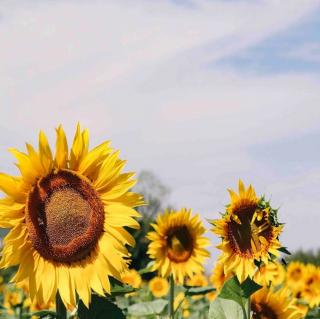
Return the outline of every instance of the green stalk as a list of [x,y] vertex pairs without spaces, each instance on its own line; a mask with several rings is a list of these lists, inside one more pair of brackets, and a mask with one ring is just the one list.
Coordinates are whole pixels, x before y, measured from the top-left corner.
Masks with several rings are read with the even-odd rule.
[[57,318],[60,319],[67,319],[67,313],[66,308],[60,296],[59,292],[57,292],[56,297],[56,308]]
[[174,319],[174,280],[173,275],[170,275],[169,280],[170,287],[169,296],[169,317],[170,319]]

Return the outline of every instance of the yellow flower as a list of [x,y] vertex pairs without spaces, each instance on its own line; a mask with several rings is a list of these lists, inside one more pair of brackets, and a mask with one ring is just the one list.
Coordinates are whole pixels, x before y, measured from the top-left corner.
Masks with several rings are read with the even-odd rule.
[[261,285],[266,285],[267,287],[270,283],[273,286],[277,286],[283,283],[286,277],[286,273],[284,267],[278,262],[272,262],[274,263],[269,263],[266,265],[264,265],[259,268],[254,276],[254,281],[255,281]]
[[169,288],[169,284],[167,280],[163,278],[159,277],[155,277],[149,281],[149,288],[154,297],[155,297],[159,298],[167,295]]
[[20,291],[16,290],[12,291],[8,290],[5,292],[4,299],[4,306],[7,308],[11,308],[16,306],[22,303],[23,299],[22,293]]
[[251,302],[251,309],[253,313],[252,319],[298,319],[303,318],[303,315],[299,308],[295,304],[295,300],[289,294],[288,290],[283,288],[277,291],[264,287],[252,295]]
[[287,286],[291,288],[291,289],[295,294],[299,294],[299,292],[303,289],[305,273],[306,269],[304,264],[300,262],[296,261],[292,262],[291,261],[287,268],[286,278],[286,282]]
[[309,305],[310,308],[312,308],[320,305],[320,269],[314,265],[310,264],[306,265],[306,266],[304,278],[304,284],[303,288],[301,292],[301,298],[306,301]]
[[192,277],[187,280],[187,285],[189,286],[200,287],[204,287],[208,285],[208,281],[205,275],[201,273],[197,273],[199,274],[194,274]]
[[226,276],[226,275],[224,272],[224,265],[220,262],[216,262],[215,266],[212,271],[212,275],[210,277],[210,281],[212,284],[217,290],[218,291],[220,291],[224,284],[229,278],[230,280],[231,275]]
[[[199,287],[204,287],[208,285],[208,281],[205,275],[201,273],[197,273],[199,274],[195,274],[190,278],[188,279],[186,283],[188,286]],[[203,298],[203,295],[196,295],[191,297],[193,298],[191,299],[197,300]]]
[[110,292],[109,275],[121,281],[120,273],[127,269],[129,254],[125,245],[134,245],[134,239],[123,227],[139,228],[139,223],[133,218],[140,216],[133,208],[143,203],[140,195],[128,191],[135,183],[132,173],[121,173],[126,161],[118,159],[119,153],[110,148],[109,142],[105,142],[89,151],[89,135],[88,130],[81,131],[79,124],[69,153],[67,140],[62,126],[57,127],[56,151],[54,155],[42,130],[39,136],[39,150],[35,150],[30,144],[26,144],[27,152],[23,153],[15,149],[10,150],[17,159],[21,176],[16,177],[0,173],[0,189],[6,194],[6,198],[0,200],[0,227],[12,228],[4,240],[3,256],[1,262],[1,267],[20,266],[13,280],[19,282],[27,279],[32,301],[41,304],[53,302],[58,291],[65,305],[69,308],[76,305],[76,294],[88,306],[91,299],[91,290],[100,295]]
[[199,218],[199,215],[191,216],[191,211],[184,208],[179,211],[167,211],[163,214],[159,215],[157,219],[156,224],[152,224],[154,231],[148,233],[147,238],[151,240],[148,249],[148,253],[155,262],[153,270],[159,271],[160,276],[167,277],[172,274],[175,280],[182,284],[186,275],[190,277],[195,273],[203,272],[203,261],[209,256],[209,252],[204,248],[210,244],[209,240],[203,237],[205,230]]
[[228,276],[235,273],[240,282],[243,282],[248,276],[253,277],[255,270],[255,261],[263,262],[264,264],[268,264],[274,256],[279,256],[278,250],[281,246],[279,242],[278,237],[282,229],[282,225],[278,224],[276,220],[276,211],[271,208],[268,203],[264,201],[263,197],[258,199],[251,184],[246,190],[241,180],[239,182],[239,195],[230,189],[231,202],[227,209],[226,213],[219,219],[212,222],[213,226],[213,232],[222,237],[222,243],[217,246],[222,252],[222,256],[218,259],[224,266],[224,273]]
[[131,269],[121,274],[121,276],[122,282],[123,282],[133,287],[134,288],[140,288],[141,286],[142,280],[140,275],[135,269]]
[[190,305],[188,299],[186,299],[185,295],[183,292],[179,292],[175,298],[174,301],[174,310],[177,311],[180,309],[182,309],[182,312],[184,317],[188,317],[190,313],[189,312],[188,310]]

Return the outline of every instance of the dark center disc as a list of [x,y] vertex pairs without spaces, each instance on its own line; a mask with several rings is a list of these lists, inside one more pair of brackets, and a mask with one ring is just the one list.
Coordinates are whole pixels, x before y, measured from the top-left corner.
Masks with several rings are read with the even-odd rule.
[[104,217],[104,207],[96,192],[89,183],[72,172],[66,171],[60,171],[57,173],[52,173],[41,179],[29,194],[26,210],[26,221],[33,246],[44,258],[58,262],[67,263],[74,262],[82,259],[89,255],[94,248],[103,231]]
[[187,227],[185,226],[180,226],[172,229],[167,233],[168,258],[173,261],[178,263],[180,262],[184,262],[189,259],[193,251],[193,239]]
[[260,226],[267,222],[268,223],[267,217],[265,215],[259,222],[256,217],[255,222],[251,223],[253,215],[257,209],[256,205],[240,207],[234,213],[238,218],[240,220],[240,224],[235,221],[231,219],[228,225],[228,234],[231,246],[236,251],[242,255],[247,257],[253,256],[252,241],[257,251],[261,251],[261,245],[259,240],[259,236],[263,236],[268,242],[272,237],[272,226],[270,225],[264,230],[260,232],[259,231]]

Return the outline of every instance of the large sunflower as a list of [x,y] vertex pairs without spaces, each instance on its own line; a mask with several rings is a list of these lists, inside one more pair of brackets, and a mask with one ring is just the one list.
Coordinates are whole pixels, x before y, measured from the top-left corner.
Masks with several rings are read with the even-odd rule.
[[148,253],[152,259],[155,259],[154,270],[158,270],[161,277],[168,277],[171,273],[176,281],[183,283],[185,276],[191,277],[195,273],[203,272],[203,262],[209,256],[209,252],[204,248],[211,243],[207,238],[203,237],[205,230],[199,218],[199,215],[191,216],[191,211],[184,208],[179,211],[167,211],[163,214],[159,215],[155,224],[151,224],[155,231],[148,233],[147,238],[151,240],[148,249]]
[[304,317],[302,312],[295,304],[295,300],[290,295],[289,291],[283,288],[277,291],[264,287],[255,293],[251,298],[251,303],[252,319],[300,319]]
[[15,177],[5,174],[0,174],[0,188],[7,196],[0,201],[0,227],[12,228],[4,240],[3,256],[1,262],[2,267],[20,265],[13,281],[19,282],[28,279],[31,299],[41,304],[53,301],[58,291],[66,307],[76,305],[76,293],[88,307],[92,290],[101,296],[110,292],[109,275],[121,280],[120,273],[127,269],[129,255],[125,245],[134,245],[134,239],[123,227],[139,228],[138,222],[133,218],[140,215],[132,208],[143,203],[141,196],[128,191],[135,183],[132,173],[121,173],[126,161],[118,159],[119,153],[109,148],[109,142],[105,142],[89,151],[89,137],[88,130],[81,131],[78,125],[71,149],[69,154],[65,133],[61,125],[57,129],[56,151],[53,155],[44,132],[39,133],[39,151],[35,150],[30,144],[26,144],[27,152],[23,153],[15,149],[10,150],[17,159],[21,176]]
[[222,243],[217,246],[223,253],[219,260],[224,266],[224,272],[226,276],[235,273],[240,282],[243,282],[248,276],[253,277],[255,270],[255,262],[267,264],[274,258],[280,254],[278,250],[281,246],[278,239],[279,234],[282,230],[282,226],[277,221],[277,212],[270,207],[269,203],[265,201],[263,197],[258,198],[251,184],[246,190],[241,180],[239,182],[239,195],[230,189],[231,202],[227,207],[225,214],[220,219],[212,221],[213,226],[213,232],[222,237]]

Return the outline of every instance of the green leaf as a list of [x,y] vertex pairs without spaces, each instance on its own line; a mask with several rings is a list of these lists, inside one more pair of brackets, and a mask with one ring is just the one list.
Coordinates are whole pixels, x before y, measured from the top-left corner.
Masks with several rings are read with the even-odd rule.
[[89,310],[80,300],[78,308],[78,313],[79,319],[105,319],[106,317],[109,319],[125,319],[125,317],[121,309],[116,305],[106,298],[98,296],[99,295],[92,295],[91,305],[90,303]]
[[186,296],[203,295],[211,292],[217,290],[214,288],[209,286],[203,287],[191,287],[185,286],[186,290],[187,289],[185,293]]
[[214,301],[210,303],[209,314],[209,319],[246,319],[246,317],[245,313],[242,308],[238,303],[234,301],[229,299],[224,299],[219,297],[214,300]]
[[226,281],[219,295],[220,298],[229,299],[227,300],[232,300],[239,304],[243,310],[244,314],[246,314],[248,310],[249,303],[249,299],[251,295],[262,287],[256,283],[248,277],[242,284],[240,284],[236,276],[235,276],[230,279]]
[[163,313],[165,309],[168,304],[168,301],[163,299],[158,299],[153,301],[147,302],[143,302],[135,304],[132,305],[128,307],[128,314],[134,316],[138,316],[136,317],[142,316],[159,315]]
[[135,292],[137,289],[134,288],[129,285],[124,284],[115,279],[111,277],[109,277],[111,288],[111,295],[112,297],[116,296],[125,295],[125,294]]

